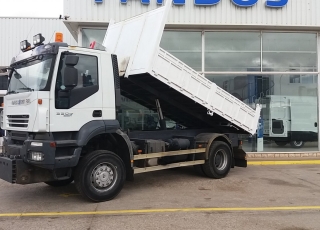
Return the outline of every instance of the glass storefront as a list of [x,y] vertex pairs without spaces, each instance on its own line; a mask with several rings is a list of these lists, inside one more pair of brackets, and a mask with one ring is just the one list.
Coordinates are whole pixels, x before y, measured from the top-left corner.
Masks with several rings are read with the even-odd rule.
[[[207,77],[219,86],[250,106],[254,108],[256,104],[260,104],[262,107],[261,117],[263,121],[263,152],[284,152],[307,151],[318,151],[317,122],[318,122],[317,107],[317,75],[300,75],[295,73],[291,75],[262,75],[249,73],[244,75],[207,75]],[[251,151],[255,152],[257,149],[257,140],[255,136],[247,135],[243,137],[245,151]],[[310,80],[304,82],[300,81],[299,83],[292,81],[293,78],[306,78]]]
[[237,71],[241,72],[248,71],[260,71],[261,62],[260,57],[261,57],[260,53],[261,41],[259,32],[205,32],[205,71]]
[[202,51],[201,32],[181,32],[181,33],[173,31],[168,31],[163,34],[160,46],[161,47],[179,59],[184,61],[188,65],[197,71],[202,71],[202,61],[201,57],[202,55]]
[[[250,106],[254,108],[257,103],[262,105],[261,117],[263,122],[263,146],[259,147],[260,151],[269,152],[279,152],[314,151],[318,150],[318,118],[317,109],[318,75],[311,72],[317,72],[317,33],[311,33],[248,32],[205,32],[205,72],[223,71],[235,72],[235,75],[221,74],[206,74],[207,78],[214,82],[219,86]],[[244,139],[244,150],[249,151],[258,151],[256,136],[247,135]],[[274,72],[283,72],[283,74],[271,74]],[[222,50],[216,53],[212,50]],[[262,71],[262,74],[252,72]],[[216,63],[221,66],[216,68]],[[237,75],[236,72],[243,72]]]
[[[165,31],[160,46],[189,65],[196,70],[203,73],[207,78],[253,108],[258,104],[262,105],[261,117],[263,122],[263,148],[259,147],[260,151],[267,152],[318,151],[318,97],[318,70],[317,33],[246,31],[237,32],[205,31]],[[123,108],[119,118],[123,128],[137,130],[151,130],[159,127],[157,113],[123,97]],[[84,29],[83,38],[83,46],[89,46],[91,38],[103,41],[105,30],[96,31]],[[249,152],[257,152],[257,139],[255,135],[241,135],[244,142],[244,149]],[[173,129],[177,127],[174,121],[167,120],[167,127]]]
[[262,38],[263,70],[268,71],[273,70],[271,71],[292,72],[308,72],[317,71],[317,34],[313,33],[262,33]]

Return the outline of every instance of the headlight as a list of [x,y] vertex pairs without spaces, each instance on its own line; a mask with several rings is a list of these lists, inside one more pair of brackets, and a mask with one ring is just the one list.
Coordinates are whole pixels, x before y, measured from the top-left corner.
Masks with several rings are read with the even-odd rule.
[[36,161],[43,161],[44,159],[44,154],[41,152],[35,152],[31,151],[29,156],[31,160]]

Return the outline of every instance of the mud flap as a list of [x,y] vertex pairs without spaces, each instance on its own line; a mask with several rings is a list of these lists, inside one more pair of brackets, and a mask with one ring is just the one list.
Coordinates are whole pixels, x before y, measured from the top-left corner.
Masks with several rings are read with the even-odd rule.
[[234,165],[238,167],[247,167],[247,162],[246,153],[242,150],[244,149],[235,148],[233,149],[234,157]]

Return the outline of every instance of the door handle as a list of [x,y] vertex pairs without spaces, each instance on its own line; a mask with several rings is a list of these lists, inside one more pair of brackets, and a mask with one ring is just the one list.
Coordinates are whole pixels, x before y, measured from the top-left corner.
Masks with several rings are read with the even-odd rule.
[[94,110],[92,116],[95,117],[102,117],[102,111],[100,110]]

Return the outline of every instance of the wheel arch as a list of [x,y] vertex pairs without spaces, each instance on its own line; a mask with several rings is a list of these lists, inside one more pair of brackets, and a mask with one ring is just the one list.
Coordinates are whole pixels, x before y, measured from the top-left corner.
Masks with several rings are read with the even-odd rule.
[[226,143],[229,147],[233,158],[233,152],[232,143],[231,141],[226,135],[217,133],[200,133],[202,134],[198,134],[195,138],[196,143],[205,143],[206,145],[205,159],[208,160],[209,156],[210,149],[214,141],[221,141]]
[[[91,150],[108,150],[113,152],[119,156],[125,164],[127,175],[127,180],[133,180],[133,162],[132,164],[133,156],[133,152],[130,140],[126,134],[120,130],[120,126],[117,120],[102,120],[98,121],[92,121],[84,125],[79,131],[77,138],[77,145],[82,147],[83,149],[91,145]],[[82,153],[81,156],[83,156],[88,153]],[[108,142],[108,145],[105,144]]]

